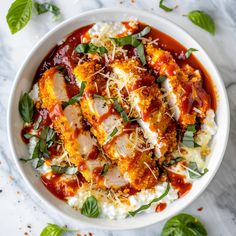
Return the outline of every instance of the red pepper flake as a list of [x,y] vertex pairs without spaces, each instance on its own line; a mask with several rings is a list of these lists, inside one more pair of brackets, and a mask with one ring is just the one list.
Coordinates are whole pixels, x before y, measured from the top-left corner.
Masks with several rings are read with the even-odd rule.
[[201,207],[196,210],[201,211],[203,210],[203,207]]

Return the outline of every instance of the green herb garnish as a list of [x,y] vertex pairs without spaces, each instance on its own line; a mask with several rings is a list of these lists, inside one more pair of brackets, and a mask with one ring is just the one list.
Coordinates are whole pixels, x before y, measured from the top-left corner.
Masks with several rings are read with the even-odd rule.
[[196,125],[188,125],[183,137],[182,144],[185,146],[191,148],[198,147],[201,146],[197,144],[194,140],[194,135],[196,131],[195,126]]
[[26,134],[24,134],[24,138],[29,139],[33,137],[37,137],[38,136],[28,133]]
[[156,80],[156,83],[162,83],[163,82],[168,78],[164,75],[159,76]]
[[189,48],[186,52],[185,55],[186,59],[190,57],[193,51],[194,52],[199,50],[193,48]]
[[66,102],[62,102],[62,108],[65,109],[65,107],[68,107],[66,106],[71,105],[77,102],[79,99],[80,98],[82,97],[84,90],[86,86],[86,81],[82,81],[81,84],[80,90],[79,94],[76,95],[71,98],[67,101]]
[[188,168],[187,168],[189,176],[192,179],[197,179],[201,177],[207,173],[209,171],[207,170],[209,169],[205,168],[202,173],[200,172],[196,163],[197,162],[189,162]]
[[92,43],[86,44],[87,43],[84,43],[77,45],[75,49],[76,52],[79,53],[98,53],[100,55],[104,54],[108,52],[106,48],[102,46],[100,47],[98,47]]
[[211,16],[210,16],[204,12],[199,10],[195,10],[190,12],[189,12],[187,16],[190,21],[194,24],[198,26],[207,31],[213,35],[215,34],[215,25],[214,21]]
[[130,45],[136,48],[137,48],[137,52],[140,59],[143,65],[147,64],[146,63],[145,55],[144,51],[144,47],[142,43],[139,39],[140,38],[148,34],[151,30],[152,29],[148,26],[146,26],[142,31],[136,34],[126,36],[119,38],[110,38],[111,42],[115,45],[120,47],[121,46]]
[[163,166],[169,166],[177,163],[185,159],[182,157],[177,157],[175,158],[170,160],[169,162],[165,161],[163,162]]
[[116,98],[114,101],[114,107],[120,114],[123,120],[127,123],[129,120],[129,119],[125,111],[124,110],[119,104]]
[[106,144],[118,131],[119,130],[115,127],[111,133],[109,134],[105,143]]
[[174,10],[177,6],[176,6],[172,8],[168,7],[163,4],[164,0],[160,0],[159,5],[160,8],[167,12],[170,12]]
[[25,27],[31,18],[32,14],[32,7],[33,3],[32,0],[15,0],[11,5],[8,11],[6,18],[9,28],[12,34],[14,34],[21,30],[21,29]]
[[68,168],[68,166],[64,166],[52,165],[51,168],[53,173],[57,174],[61,174],[66,173],[66,172]]
[[19,111],[22,118],[24,122],[29,123],[31,123],[33,121],[34,109],[34,102],[31,98],[28,93],[24,93],[24,95],[20,98],[19,105]]
[[79,230],[71,230],[65,227],[61,227],[55,224],[48,224],[42,231],[40,234],[40,236],[60,236],[64,233],[69,232],[76,232]]
[[198,218],[191,216],[192,215],[181,213],[183,214],[179,214],[173,217],[166,222],[162,231],[161,236],[194,236],[207,236],[207,232],[203,225],[202,224],[198,219]]
[[103,166],[103,168],[100,174],[102,176],[103,176],[107,173],[109,168],[109,164],[107,163],[106,162]]
[[59,20],[61,17],[61,15],[60,8],[53,4],[46,2],[42,3],[36,2],[34,2],[34,6],[36,10],[38,15],[40,15],[45,13],[50,12],[54,15],[53,19],[55,20]]
[[134,216],[138,213],[149,208],[152,204],[159,201],[165,197],[168,193],[170,189],[170,184],[168,183],[165,191],[160,197],[156,198],[155,198],[148,204],[142,206],[136,210],[135,211],[131,211],[128,213],[132,216]]
[[37,130],[38,129],[40,124],[43,119],[44,118],[40,115],[37,120],[34,124],[34,130]]
[[94,196],[91,196],[86,199],[86,200],[83,204],[82,208],[81,209],[81,214],[85,215],[85,216],[93,218],[97,218],[98,217],[100,213],[97,200]]

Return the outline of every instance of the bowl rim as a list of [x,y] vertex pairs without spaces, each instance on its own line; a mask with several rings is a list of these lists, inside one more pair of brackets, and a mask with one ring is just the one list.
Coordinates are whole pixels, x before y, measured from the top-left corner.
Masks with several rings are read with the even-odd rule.
[[[142,228],[142,227],[149,226],[162,221],[176,214],[181,211],[189,205],[200,196],[207,187],[212,180],[216,173],[223,159],[225,152],[228,140],[229,135],[230,119],[230,112],[228,99],[226,90],[221,76],[217,68],[202,46],[186,31],[180,26],[168,19],[159,15],[150,12],[145,10],[114,7],[111,7],[98,9],[90,10],[69,18],[62,22],[52,29],[42,37],[30,51],[23,62],[18,71],[16,75],[11,89],[10,96],[8,104],[7,117],[7,133],[11,151],[13,158],[18,170],[23,178],[26,184],[33,193],[48,206],[55,211],[62,215],[66,218],[75,222],[79,222],[85,227],[94,227],[98,229],[127,230]],[[11,122],[13,112],[11,108],[12,108],[14,102],[13,100],[14,94],[17,88],[17,85],[21,78],[21,75],[30,59],[36,52],[41,45],[45,43],[46,40],[58,30],[65,27],[75,20],[84,17],[89,16],[92,14],[103,13],[105,14],[111,12],[111,11],[130,14],[133,16],[137,15],[138,16],[142,15],[151,18],[161,21],[165,24],[170,25],[180,32],[186,35],[202,50],[213,69],[218,78],[217,79],[219,84],[222,89],[222,94],[225,100],[226,105],[225,124],[226,129],[225,131],[226,137],[222,144],[221,154],[219,157],[218,162],[214,170],[208,180],[204,184],[204,185],[198,193],[188,201],[177,208],[171,215],[160,220],[156,217],[156,221],[148,222],[144,221],[140,224],[135,226],[123,225],[123,227],[119,226],[120,227],[113,226],[112,228],[106,225],[102,224],[95,224],[90,222],[82,221],[81,223],[80,219],[76,219],[68,214],[65,213],[54,206],[44,197],[37,190],[30,182],[28,178],[20,164],[20,162],[16,155],[15,148],[13,141],[12,127]]]

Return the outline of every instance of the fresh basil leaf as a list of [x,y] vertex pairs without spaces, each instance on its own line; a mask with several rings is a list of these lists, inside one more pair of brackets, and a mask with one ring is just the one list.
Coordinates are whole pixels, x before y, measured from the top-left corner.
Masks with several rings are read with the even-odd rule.
[[31,123],[33,121],[34,109],[34,102],[31,98],[28,93],[24,93],[24,95],[20,98],[19,105],[19,111],[22,118],[24,122],[29,123]]
[[200,145],[194,141],[194,148],[199,147],[201,147],[201,145]]
[[186,59],[190,57],[193,51],[194,52],[199,50],[193,48],[189,48],[186,52],[185,55]]
[[196,10],[189,12],[187,16],[190,21],[194,24],[198,26],[207,31],[213,35],[215,34],[215,24],[211,16],[210,16],[204,12],[199,10]]
[[52,168],[53,173],[58,174],[62,174],[66,173],[66,172],[68,168],[68,166],[61,166],[55,165],[51,165],[51,170]]
[[15,0],[12,4],[9,9],[6,17],[8,25],[12,34],[14,34],[21,30],[21,29],[25,27],[31,18],[32,14],[32,0]]
[[209,169],[205,168],[202,173],[200,172],[196,163],[197,162],[189,162],[188,168],[187,168],[189,176],[192,179],[197,179],[201,177],[207,173],[209,171],[207,170]]
[[133,35],[133,37],[136,37],[138,39],[148,34],[149,32],[150,34],[151,28],[148,26],[146,26],[142,31],[138,33]]
[[65,109],[65,107],[68,107],[66,106],[71,105],[77,102],[79,99],[80,98],[82,97],[84,90],[86,86],[86,81],[82,81],[81,84],[80,90],[79,94],[76,95],[71,98],[66,102],[62,102],[62,108]]
[[24,138],[29,139],[33,137],[37,137],[38,136],[28,133],[26,134],[24,134]]
[[114,107],[120,114],[122,118],[126,123],[127,121],[128,123],[129,119],[125,111],[124,110],[119,104],[116,98],[114,101]]
[[152,204],[159,201],[165,197],[168,193],[170,189],[170,184],[168,183],[166,188],[164,192],[160,197],[156,198],[153,199],[149,204],[143,205],[136,210],[135,211],[131,211],[128,213],[132,216],[134,216],[138,213],[149,208]]
[[191,216],[192,215],[181,213],[183,214],[179,214],[173,217],[166,222],[162,231],[161,236],[194,236],[207,236],[207,232],[203,225],[202,224],[198,219],[198,218]]
[[82,44],[77,45],[75,49],[76,52],[79,53],[98,53],[100,55],[104,54],[108,52],[106,48],[102,46],[103,47],[98,47],[95,45],[91,43],[87,44],[86,43],[82,43]]
[[177,163],[185,159],[182,157],[176,157],[175,159],[171,159],[169,162],[165,161],[163,162],[163,166],[169,166]]
[[137,47],[137,52],[140,59],[142,63],[142,65],[146,65],[146,60],[145,56],[144,47],[142,43],[140,43]]
[[71,230],[65,227],[61,227],[55,224],[48,224],[42,231],[40,234],[40,236],[60,236],[64,233],[69,232],[76,232],[79,230]]
[[195,125],[188,125],[183,137],[182,144],[187,147],[192,148],[196,147],[196,144],[194,140],[194,135],[196,131]]
[[41,158],[39,158],[37,162],[35,169],[36,167],[36,169],[40,167],[44,164],[45,161]]
[[100,174],[102,176],[103,176],[107,173],[109,168],[109,164],[107,163],[106,162],[103,166],[103,168]]
[[160,8],[167,12],[170,12],[174,10],[177,6],[176,6],[172,8],[168,7],[163,4],[164,0],[160,0],[159,5]]
[[60,8],[53,4],[46,2],[42,3],[36,2],[34,2],[34,6],[36,10],[38,15],[45,14],[43,13],[51,12],[54,16],[54,20],[58,20],[62,17],[61,16]]
[[156,80],[156,83],[162,83],[163,82],[168,78],[164,75],[159,76]]
[[104,144],[106,144],[118,131],[119,130],[115,127],[112,132],[108,135],[107,139]]
[[34,130],[37,130],[38,129],[41,122],[43,118],[41,115],[40,115],[34,125]]
[[81,214],[82,214],[88,217],[96,218],[98,217],[100,213],[97,200],[94,196],[91,196],[86,199],[86,200],[83,204],[82,208],[81,209]]

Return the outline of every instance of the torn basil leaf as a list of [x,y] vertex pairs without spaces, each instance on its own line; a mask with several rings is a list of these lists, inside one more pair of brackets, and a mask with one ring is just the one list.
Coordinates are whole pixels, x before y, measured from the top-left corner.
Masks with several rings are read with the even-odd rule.
[[24,138],[29,139],[33,137],[37,137],[38,136],[28,133],[26,134],[24,134]]
[[119,104],[116,98],[114,101],[114,107],[120,114],[122,118],[126,123],[127,121],[128,123],[129,119],[125,111],[124,110]]
[[100,174],[102,176],[103,176],[107,173],[109,168],[109,164],[107,163],[106,162],[103,166],[103,168]]
[[169,166],[177,163],[185,159],[182,157],[177,157],[175,158],[170,160],[169,162],[165,161],[163,162],[163,166]]
[[61,17],[61,15],[60,8],[55,5],[56,4],[47,3],[49,2],[40,3],[38,2],[34,2],[34,6],[36,10],[38,15],[44,14],[45,13],[50,12],[54,15],[53,19],[55,20],[59,20]]
[[170,12],[174,10],[177,6],[176,6],[172,8],[165,6],[163,2],[164,2],[164,0],[160,0],[159,5],[160,8],[167,12]]
[[107,140],[105,141],[105,145],[118,131],[119,130],[115,127],[112,132],[108,135]]
[[43,119],[44,118],[40,115],[37,120],[34,124],[34,130],[37,130],[38,129],[40,124]]
[[82,81],[81,83],[80,90],[79,94],[76,95],[71,98],[67,101],[66,102],[62,102],[62,108],[64,109],[69,105],[71,105],[75,103],[80,99],[78,98],[81,98],[84,92],[84,90],[86,86],[86,81]]
[[102,46],[100,47],[98,47],[92,43],[86,44],[87,43],[84,43],[77,45],[75,49],[76,52],[79,53],[99,53],[97,54],[102,55],[108,52],[106,48]]
[[168,193],[170,189],[170,184],[168,183],[166,188],[164,192],[160,197],[156,198],[153,199],[149,204],[143,205],[136,210],[135,211],[131,211],[128,213],[132,216],[134,216],[138,213],[149,208],[152,204],[159,201],[165,197]]
[[91,196],[87,198],[83,204],[82,208],[81,209],[81,214],[85,215],[85,216],[93,218],[97,218],[98,217],[100,213],[97,200],[94,196]]
[[199,170],[196,162],[189,162],[187,170],[188,170],[189,177],[192,179],[198,179],[204,175],[208,172],[208,169],[206,168],[202,171],[204,172],[200,172]]
[[65,227],[61,227],[55,224],[51,224],[49,223],[42,231],[40,234],[40,236],[60,236],[65,233],[68,232],[76,232],[79,230],[72,230]]
[[19,112],[24,122],[29,123],[31,123],[33,121],[34,109],[34,102],[31,97],[30,97],[28,93],[24,93],[24,95],[20,98],[19,105]]
[[164,75],[159,76],[156,80],[156,84],[157,82],[158,84],[163,82],[168,78]]
[[198,50],[194,48],[190,48],[186,51],[185,56],[187,60],[190,56],[191,56],[192,52],[198,51]]
[[66,173],[66,172],[68,168],[68,166],[61,166],[55,165],[51,165],[52,172],[56,174],[62,174]]
[[200,145],[197,144],[194,140],[194,135],[196,131],[195,126],[196,125],[188,125],[183,137],[182,144],[187,147],[192,148],[200,146]]

